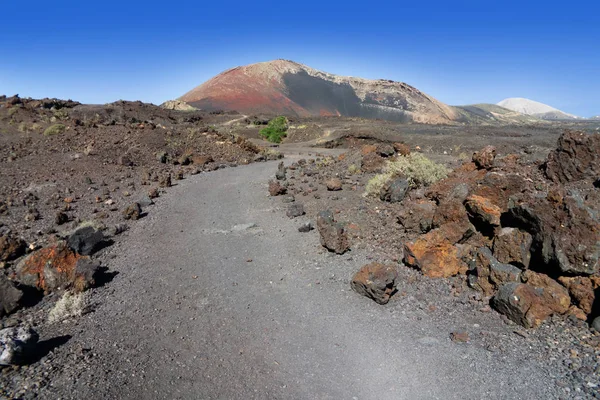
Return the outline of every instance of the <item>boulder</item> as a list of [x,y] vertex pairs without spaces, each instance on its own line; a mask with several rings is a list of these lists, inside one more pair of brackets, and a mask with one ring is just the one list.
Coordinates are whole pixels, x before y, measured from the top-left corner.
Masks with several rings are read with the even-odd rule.
[[342,181],[338,178],[330,178],[332,179],[328,179],[325,183],[326,186],[328,191],[338,191],[342,190]]
[[481,247],[477,252],[475,259],[475,271],[477,277],[476,286],[483,291],[485,295],[491,295],[503,284],[510,282],[520,282],[521,270],[513,265],[501,263],[495,258],[487,247]]
[[276,196],[283,195],[287,193],[287,189],[278,182],[276,181],[269,181],[269,185],[268,188],[270,196]]
[[129,220],[138,220],[140,217],[141,219],[142,209],[139,203],[136,202],[131,204],[126,208],[122,212],[124,219]]
[[91,255],[109,245],[110,243],[105,237],[101,230],[97,230],[89,225],[78,229],[67,238],[67,243],[72,250],[82,255]]
[[321,211],[317,217],[317,228],[319,232],[321,245],[329,250],[338,254],[342,254],[349,250],[349,243],[346,231],[343,225],[335,221],[332,211],[326,210],[328,211]]
[[19,304],[23,296],[23,292],[16,287],[13,282],[8,279],[4,274],[0,274],[0,317],[7,315],[13,312],[19,308]]
[[447,238],[445,233],[440,229],[435,229],[421,236],[415,241],[404,244],[404,262],[409,266],[419,269],[425,275],[433,278],[448,277],[456,275],[460,272],[466,271],[466,264],[460,259],[458,250]]
[[553,313],[563,314],[567,312],[571,304],[569,293],[565,287],[547,275],[529,270],[527,270],[522,273],[521,278],[523,282],[537,289],[542,290],[543,297],[545,301],[545,305],[551,309]]
[[564,183],[587,179],[593,180],[600,176],[600,134],[589,134],[582,132],[572,131],[568,131],[559,137],[556,150],[551,152],[545,165],[545,173],[552,181],[557,182]]
[[591,275],[600,271],[600,221],[598,217],[598,213],[585,204],[582,199],[577,196],[566,196],[558,202],[543,198],[527,196],[521,197],[511,198],[511,204],[507,214],[503,217],[506,221],[506,225],[523,229],[532,235],[532,256],[535,255],[550,268],[559,270],[564,274],[578,274]]
[[537,327],[550,316],[556,313],[565,313],[568,309],[568,305],[565,309],[565,301],[568,304],[568,294],[564,298],[564,294],[554,297],[558,294],[553,292],[552,288],[542,288],[523,283],[512,282],[502,285],[497,293],[492,300],[491,304],[497,311],[507,316],[510,320],[527,328]]
[[410,202],[404,207],[400,211],[397,217],[398,223],[403,227],[406,232],[413,233],[426,233],[432,229],[433,219],[436,208],[435,203],[431,201],[426,200],[419,202]]
[[493,254],[496,259],[503,263],[507,263],[518,266],[520,268],[527,269],[529,266],[531,258],[531,252],[532,236],[527,232],[514,228],[502,228],[494,238],[493,245]]
[[10,261],[18,258],[24,254],[26,250],[26,243],[22,239],[15,236],[9,232],[5,234],[0,234],[0,262],[6,261]]
[[396,203],[402,201],[406,195],[410,187],[409,183],[406,179],[402,178],[397,178],[385,184],[381,191],[380,196],[380,200],[385,201],[392,203]]
[[378,263],[372,263],[362,267],[354,276],[350,285],[356,292],[373,300],[379,304],[387,304],[390,298],[396,291],[396,281],[398,277],[398,273],[393,266],[385,265]]
[[474,153],[472,159],[473,161],[479,169],[489,169],[493,167],[495,156],[496,158],[496,150],[494,146],[488,145],[478,152]]
[[[20,262],[16,268],[16,273],[17,281],[23,285],[40,289],[47,292],[73,287],[77,290],[94,286],[96,273],[99,272],[99,265],[90,262],[88,257],[77,254],[65,242],[59,242],[58,244],[44,248],[32,253]],[[93,272],[91,266],[94,266]]]
[[467,212],[476,227],[483,227],[482,231],[488,230],[500,226],[500,221],[501,211],[499,207],[494,204],[488,199],[484,197],[476,195],[471,195],[466,198],[465,205]]
[[286,212],[286,215],[290,218],[295,218],[301,216],[305,214],[304,208],[302,203],[295,202],[288,205]]
[[19,365],[26,364],[32,357],[39,339],[39,335],[30,326],[22,326],[20,327],[11,327],[0,330],[0,365],[4,366]]
[[192,161],[194,165],[204,166],[214,161],[212,157],[211,156],[203,155],[196,155],[192,157]]
[[566,287],[575,304],[587,315],[591,314],[595,296],[594,285],[589,277],[559,277],[558,281]]

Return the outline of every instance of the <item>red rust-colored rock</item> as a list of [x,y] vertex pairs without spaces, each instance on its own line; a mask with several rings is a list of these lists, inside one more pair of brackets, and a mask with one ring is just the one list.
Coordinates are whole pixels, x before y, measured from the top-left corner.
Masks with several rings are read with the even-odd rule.
[[355,274],[350,285],[356,292],[373,300],[379,304],[386,304],[396,290],[396,281],[398,277],[398,273],[394,267],[389,265],[385,265],[378,263],[372,263],[364,266]]
[[82,257],[71,250],[65,243],[61,242],[59,244],[44,248],[31,254],[19,263],[16,270],[17,279],[21,284],[38,288],[45,291],[51,291],[71,285],[76,280],[76,273],[77,263]]
[[494,160],[496,156],[496,150],[494,146],[488,145],[478,152],[474,153],[472,158],[473,162],[477,165],[478,168],[483,169],[488,169],[492,168],[494,164]]
[[419,269],[425,275],[433,278],[448,277],[456,275],[464,268],[465,264],[460,258],[458,249],[445,237],[445,233],[439,229],[435,229],[420,237],[415,242],[404,243],[404,262],[410,266]]

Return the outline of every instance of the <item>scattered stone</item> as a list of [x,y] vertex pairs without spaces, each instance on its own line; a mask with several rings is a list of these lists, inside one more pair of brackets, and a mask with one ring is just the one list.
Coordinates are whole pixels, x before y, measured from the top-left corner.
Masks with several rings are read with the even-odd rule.
[[184,154],[178,159],[178,163],[183,166],[186,166],[191,164],[192,162],[190,155],[186,154]]
[[[101,271],[101,267],[99,263],[91,260],[89,257],[83,257],[77,260],[74,279],[73,278],[72,286],[75,292],[82,292],[88,289],[96,286],[97,277]],[[56,283],[58,284],[65,285],[61,281]]]
[[40,214],[38,210],[34,208],[30,208],[25,216],[25,221],[30,222],[32,222],[37,220],[40,218]]
[[126,166],[129,167],[135,165],[127,155],[122,155],[118,157],[118,159],[117,163],[122,166]]
[[495,156],[496,158],[496,150],[494,146],[488,145],[478,152],[473,154],[472,160],[476,165],[480,169],[489,169],[493,167]]
[[148,197],[151,199],[158,198],[159,196],[159,192],[158,188],[153,188],[148,191]]
[[399,224],[403,227],[406,232],[413,233],[426,233],[432,229],[433,219],[436,209],[435,203],[431,201],[423,201],[421,202],[409,202],[406,207],[402,207],[397,218]]
[[176,180],[183,180],[184,178],[184,174],[182,170],[180,170],[176,172],[175,177]]
[[214,162],[213,158],[211,156],[201,155],[199,156],[194,156],[192,159],[192,160],[195,165],[204,166],[212,162]]
[[151,197],[147,195],[146,196],[142,196],[140,200],[138,202],[142,208],[147,207],[154,204],[154,203]]
[[383,157],[390,157],[394,155],[395,153],[395,149],[392,145],[388,144],[382,144],[378,145],[376,150],[377,154],[378,154]]
[[282,198],[282,203],[293,203],[295,201],[295,197],[293,195],[289,195]]
[[164,175],[159,178],[159,182],[158,182],[160,187],[165,188],[171,187],[172,185],[171,175],[169,173],[168,175]]
[[276,173],[276,179],[279,180],[286,180],[286,169],[284,165],[284,163],[283,161],[278,164],[278,169]]
[[493,245],[493,255],[499,262],[512,264],[526,270],[529,266],[531,258],[531,254],[532,236],[528,233],[516,228],[502,228],[494,238]]
[[270,196],[276,196],[283,195],[287,193],[287,189],[276,181],[269,181],[269,192]]
[[94,282],[88,281],[89,275],[86,263],[83,268],[81,264],[77,265],[80,259],[89,259],[88,257],[77,254],[64,242],[59,242],[58,244],[41,249],[32,253],[19,263],[16,268],[16,276],[19,283],[23,285],[40,289],[46,292],[50,292],[71,287],[76,283],[76,288],[87,287],[92,286]]
[[396,291],[396,281],[398,277],[398,272],[393,266],[385,265],[378,263],[372,263],[362,267],[354,276],[350,285],[356,292],[373,300],[379,304],[384,304],[388,303],[390,298]]
[[60,226],[68,222],[69,221],[69,217],[65,212],[59,211],[55,216],[55,224]]
[[317,228],[319,232],[321,245],[329,250],[338,254],[342,254],[349,250],[349,244],[347,235],[344,226],[334,220],[333,213],[328,210],[319,212],[317,219]]
[[314,229],[312,222],[309,221],[302,224],[298,229],[299,232],[304,233],[310,232],[310,231]]
[[18,327],[11,327],[0,330],[0,365],[5,366],[26,364],[31,358],[33,354],[37,343],[39,339],[39,335],[30,326],[22,326]]
[[291,203],[287,208],[286,214],[289,218],[293,218],[301,216],[305,214],[304,207],[302,203],[298,203],[294,202],[296,203]]
[[0,273],[0,318],[13,312],[19,308],[19,304],[23,296],[23,292],[16,287],[13,282],[8,279],[4,274]]
[[160,152],[156,154],[156,159],[161,163],[167,163],[168,159],[168,154],[165,152]]
[[142,211],[140,204],[136,202],[137,203],[133,203],[126,208],[123,212],[123,217],[127,220],[137,220],[141,217]]
[[397,153],[402,156],[406,156],[410,154],[410,147],[404,143],[394,143],[393,146]]
[[406,195],[410,187],[409,183],[406,179],[402,178],[397,178],[390,182],[385,185],[382,189],[380,195],[380,200],[385,201],[392,203],[396,203],[402,201]]
[[13,260],[18,258],[25,253],[26,249],[26,243],[20,238],[16,237],[9,233],[3,234],[5,235],[0,234],[0,262],[9,261]]
[[368,153],[362,157],[361,166],[361,171],[368,173],[378,173],[382,171],[384,164],[384,159],[376,153],[372,152],[373,153]]
[[464,331],[457,331],[450,333],[450,339],[454,342],[461,343],[465,343],[469,342],[470,338],[468,332]]
[[94,228],[90,226],[86,226],[78,229],[67,238],[67,243],[70,248],[77,253],[83,255],[91,255],[102,249],[110,244],[106,239],[102,231]]
[[600,174],[600,134],[589,134],[582,132],[572,131],[568,131],[559,137],[557,145],[557,149],[551,152],[545,165],[545,171],[548,178],[555,182],[567,183],[584,179],[597,179]]
[[128,230],[129,228],[127,224],[117,224],[111,228],[110,233],[112,236],[116,236]]
[[332,179],[328,179],[325,183],[328,191],[338,191],[342,190],[342,181],[338,178],[330,178]]

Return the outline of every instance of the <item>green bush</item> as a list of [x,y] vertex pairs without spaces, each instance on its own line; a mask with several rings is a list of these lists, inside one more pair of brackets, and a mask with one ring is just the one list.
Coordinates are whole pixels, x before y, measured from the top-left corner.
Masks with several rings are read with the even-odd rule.
[[44,136],[50,136],[57,135],[62,133],[66,130],[66,126],[62,124],[54,124],[56,125],[52,125],[46,129],[43,133]]
[[287,133],[286,133],[289,126],[287,118],[283,116],[279,116],[269,121],[268,126],[260,130],[260,135],[270,142],[276,143],[280,143]]
[[403,177],[408,180],[412,187],[424,186],[428,186],[446,177],[449,171],[446,167],[440,164],[436,163],[419,153],[412,153],[406,156],[401,156],[387,163],[384,172],[375,176],[369,180],[364,191],[366,196],[379,196],[381,190],[388,182],[397,177]]

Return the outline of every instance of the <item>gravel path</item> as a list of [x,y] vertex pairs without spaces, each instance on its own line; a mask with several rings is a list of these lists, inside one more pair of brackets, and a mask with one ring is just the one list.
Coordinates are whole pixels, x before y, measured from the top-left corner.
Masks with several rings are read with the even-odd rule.
[[525,352],[492,353],[481,346],[450,341],[449,334],[454,327],[472,324],[461,312],[441,318],[428,318],[420,311],[396,300],[383,307],[349,290],[349,278],[368,261],[363,249],[338,257],[322,251],[316,231],[303,234],[296,229],[304,220],[286,218],[280,199],[267,197],[266,183],[277,167],[273,161],[197,175],[178,183],[104,255],[111,270],[120,271],[113,281],[92,296],[98,308],[78,321],[68,348],[81,348],[82,356],[77,367],[65,367],[40,394],[40,398],[143,399],[468,399],[558,398],[547,363],[527,358]]

